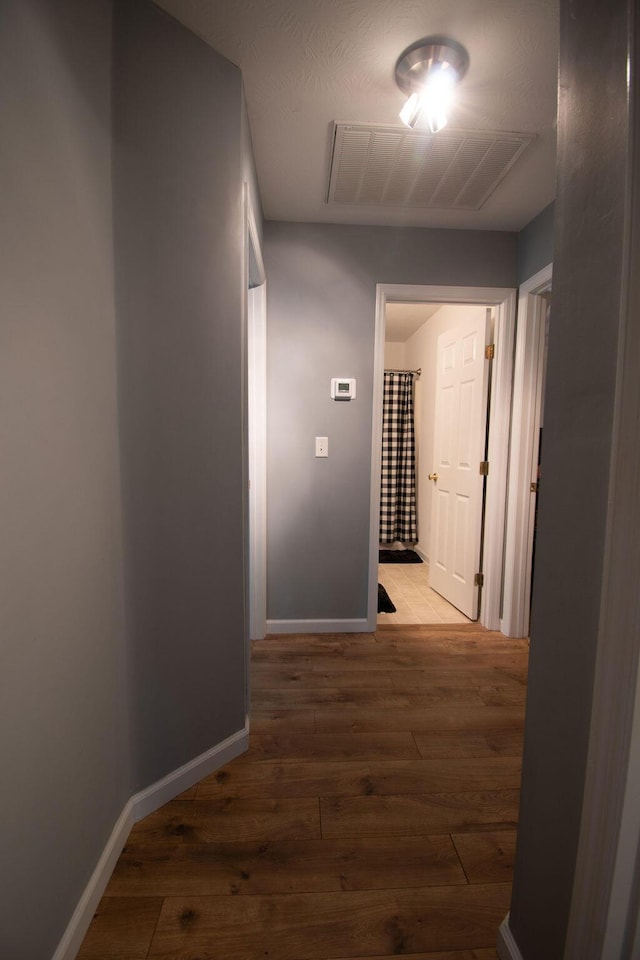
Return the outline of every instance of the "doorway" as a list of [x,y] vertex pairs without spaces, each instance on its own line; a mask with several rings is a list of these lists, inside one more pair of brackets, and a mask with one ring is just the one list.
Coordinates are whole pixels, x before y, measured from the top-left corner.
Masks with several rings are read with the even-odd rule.
[[[483,480],[477,465],[485,456],[488,393],[487,385],[491,364],[485,361],[485,344],[493,340],[493,309],[471,304],[411,303],[387,300],[385,316],[384,384],[401,377],[412,380],[413,417],[411,435],[415,435],[415,484],[410,483],[411,472],[404,462],[395,467],[410,488],[399,490],[399,518],[390,526],[386,510],[392,509],[386,499],[380,509],[387,521],[380,527],[385,536],[378,577],[396,611],[378,614],[378,623],[457,623],[477,620],[481,589],[473,581],[480,568]],[[395,534],[410,529],[414,533],[410,541],[387,543],[390,528]],[[399,413],[393,406],[386,415],[393,417],[386,430],[400,431]],[[416,523],[408,527],[405,515],[409,494]],[[397,446],[388,435],[382,463]],[[396,558],[414,562],[390,562]]]
[[387,302],[416,304],[445,305],[461,304],[495,308],[495,351],[492,392],[493,399],[488,434],[488,457],[492,471],[492,482],[487,486],[486,503],[486,535],[484,545],[484,592],[479,623],[490,629],[499,629],[503,554],[511,390],[515,325],[515,291],[508,288],[439,287],[409,285],[378,285],[377,294],[374,372],[374,405],[372,443],[369,593],[368,623],[373,631],[377,622],[378,538],[382,420],[382,388],[385,363],[384,352]]
[[514,366],[512,432],[509,465],[508,509],[506,520],[504,563],[504,597],[501,630],[509,637],[527,637],[529,625],[536,512],[540,479],[538,474],[545,377],[546,335],[552,279],[552,265],[548,264],[519,289],[518,328]]
[[266,418],[265,407],[266,385],[266,278],[259,235],[248,184],[244,183],[245,232],[244,255],[244,366],[245,382],[243,386],[246,457],[244,467],[246,496],[244,513],[245,569],[245,641],[244,660],[245,682],[245,721],[248,725],[250,702],[250,677],[251,641],[265,637],[266,629]]

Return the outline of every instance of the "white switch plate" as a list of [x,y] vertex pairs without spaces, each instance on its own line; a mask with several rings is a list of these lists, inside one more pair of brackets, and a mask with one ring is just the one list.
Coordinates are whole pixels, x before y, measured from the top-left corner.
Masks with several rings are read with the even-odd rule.
[[328,437],[315,437],[315,457],[328,457]]

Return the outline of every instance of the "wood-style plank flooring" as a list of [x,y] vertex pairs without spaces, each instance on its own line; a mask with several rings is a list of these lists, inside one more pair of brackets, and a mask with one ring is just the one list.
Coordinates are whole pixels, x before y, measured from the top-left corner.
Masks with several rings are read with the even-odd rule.
[[517,818],[528,644],[469,626],[395,626],[381,627],[376,634],[271,637],[254,644],[250,750],[135,826],[78,955],[80,960],[387,960],[402,954],[415,960],[496,960],[497,929],[508,910]]

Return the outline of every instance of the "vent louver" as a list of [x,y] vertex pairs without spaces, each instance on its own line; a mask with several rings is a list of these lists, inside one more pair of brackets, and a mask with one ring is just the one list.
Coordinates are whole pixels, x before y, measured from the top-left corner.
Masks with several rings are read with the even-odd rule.
[[428,207],[443,209],[478,210],[535,137],[527,134],[445,130],[436,134],[392,126],[336,123],[327,202],[365,206]]

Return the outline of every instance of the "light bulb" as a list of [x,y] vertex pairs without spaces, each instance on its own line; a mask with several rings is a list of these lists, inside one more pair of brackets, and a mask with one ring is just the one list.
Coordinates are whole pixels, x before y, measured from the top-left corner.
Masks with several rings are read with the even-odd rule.
[[454,88],[457,80],[456,71],[450,68],[447,63],[433,65],[427,75],[426,81],[420,90],[412,94],[406,102],[400,114],[400,119],[411,128],[428,128],[432,133],[436,133],[447,124],[447,111],[452,101]]
[[456,75],[454,70],[448,68],[448,63],[432,68],[428,76],[422,100],[426,123],[430,130],[434,133],[443,128],[447,123],[447,114],[453,98],[453,93],[456,81]]
[[406,101],[399,115],[400,119],[409,127],[414,128],[422,110],[421,95],[417,93],[413,93]]

